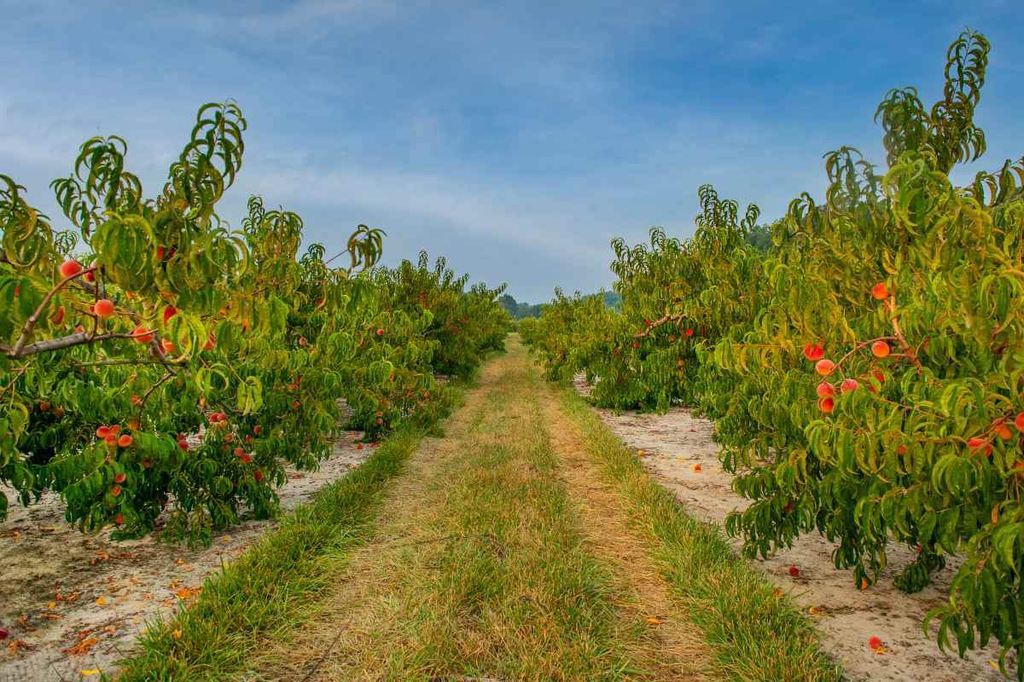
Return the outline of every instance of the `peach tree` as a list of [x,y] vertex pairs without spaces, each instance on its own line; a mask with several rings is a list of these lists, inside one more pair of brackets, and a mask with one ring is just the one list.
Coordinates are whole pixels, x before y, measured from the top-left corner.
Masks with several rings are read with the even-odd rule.
[[[254,196],[240,230],[232,230],[214,210],[242,167],[246,122],[237,106],[229,103],[202,106],[188,141],[157,198],[144,200],[141,181],[125,168],[126,142],[116,137],[90,139],[83,145],[72,174],[51,185],[72,229],[56,233],[47,217],[27,203],[22,186],[0,175],[0,476],[25,504],[50,489],[62,496],[68,520],[89,532],[114,524],[116,537],[138,536],[153,530],[166,509],[165,537],[207,542],[212,531],[235,523],[243,512],[268,517],[277,509],[274,487],[284,481],[285,464],[308,470],[328,454],[340,422],[339,398],[349,397],[385,406],[400,384],[403,395],[418,395],[415,410],[437,419],[445,403],[435,396],[427,314],[388,318],[371,274],[381,253],[382,232],[361,225],[349,240],[344,267],[332,267],[322,247],[314,244],[300,257],[303,223],[293,212],[268,209]],[[406,418],[414,409],[403,404],[394,419]],[[0,494],[0,517],[6,514],[7,496]],[[392,343],[381,342],[385,321]],[[386,425],[375,415],[372,428]]]

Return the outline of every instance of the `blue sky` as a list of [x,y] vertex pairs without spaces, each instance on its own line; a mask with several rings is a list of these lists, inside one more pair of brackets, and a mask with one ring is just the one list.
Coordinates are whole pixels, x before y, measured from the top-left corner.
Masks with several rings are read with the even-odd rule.
[[880,134],[872,119],[877,102],[891,86],[917,85],[929,105],[941,90],[944,49],[965,26],[985,32],[994,46],[979,118],[990,139],[985,169],[1024,152],[1019,113],[1024,108],[1024,10],[1014,0],[962,2],[820,2],[802,6],[773,2],[422,2],[418,0],[297,0],[293,2],[0,2],[4,38],[0,42],[0,170],[28,187],[28,199],[66,227],[47,187],[50,179],[69,173],[78,145],[92,135],[120,134],[130,142],[129,165],[153,196],[188,134],[196,108],[206,101],[238,100],[250,124],[241,179],[221,205],[221,217],[238,226],[250,192],[304,216],[308,238],[338,249],[356,223],[385,227],[387,262],[415,257],[421,247],[487,283],[507,282],[517,300],[545,301],[555,286],[590,291],[611,284],[609,241],[616,236],[642,241],[653,224],[679,235],[691,234],[698,185],[711,181],[722,195],[761,205],[765,218],[776,218],[802,190],[820,196],[824,187],[821,155],[849,143],[880,163]]

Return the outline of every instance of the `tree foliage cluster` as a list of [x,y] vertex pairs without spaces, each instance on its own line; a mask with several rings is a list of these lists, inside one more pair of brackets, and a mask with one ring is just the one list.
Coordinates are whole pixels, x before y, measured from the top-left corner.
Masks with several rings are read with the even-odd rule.
[[[70,229],[55,231],[50,219],[26,201],[24,187],[0,174],[0,484],[0,520],[7,514],[10,493],[27,505],[48,490],[61,495],[69,521],[90,532],[114,525],[114,538],[138,537],[162,525],[164,537],[202,543],[246,514],[268,517],[277,511],[276,487],[285,482],[285,465],[311,470],[331,452],[333,438],[343,426],[364,430],[369,442],[404,423],[433,424],[452,407],[452,392],[436,375],[468,376],[489,350],[500,348],[511,321],[497,301],[502,289],[466,286],[440,259],[430,268],[426,255],[391,270],[379,264],[384,232],[360,224],[342,253],[328,259],[323,245],[312,244],[302,254],[303,220],[291,211],[267,208],[260,197],[252,197],[240,227],[234,230],[215,213],[218,202],[235,181],[243,163],[245,120],[235,103],[203,105],[189,137],[158,195],[146,200],[140,180],[126,168],[127,143],[116,136],[86,140],[69,176],[51,183]],[[346,425],[341,408],[346,402],[351,412]]]
[[965,32],[948,49],[942,98],[927,108],[913,87],[891,90],[875,114],[884,132],[885,164],[880,169],[846,146],[824,157],[828,187],[822,199],[803,194],[792,201],[785,217],[770,227],[771,248],[756,248],[757,209],[719,198],[710,186],[700,188],[701,209],[693,239],[679,240],[653,229],[648,243],[630,247],[616,240],[613,268],[623,300],[622,313],[610,312],[589,297],[559,295],[538,320],[520,328],[552,378],[565,379],[584,371],[595,384],[594,399],[604,406],[661,410],[680,403],[714,419],[723,463],[735,475],[734,488],[752,503],[727,519],[728,532],[743,537],[746,554],[759,557],[788,546],[802,533],[819,533],[836,543],[834,565],[851,571],[852,586],[868,590],[888,563],[887,547],[908,544],[917,558],[899,569],[897,587],[919,591],[952,554],[963,557],[944,604],[930,614],[940,646],[964,651],[994,641],[1019,655],[1024,641],[1024,503],[1024,159],[1007,162],[960,187],[949,180],[953,167],[981,158],[986,138],[974,119],[988,67],[989,43],[981,34]]

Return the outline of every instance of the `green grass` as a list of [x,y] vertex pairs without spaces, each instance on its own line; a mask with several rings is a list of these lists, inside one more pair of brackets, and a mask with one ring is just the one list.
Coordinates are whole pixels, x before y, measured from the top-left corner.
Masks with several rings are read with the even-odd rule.
[[301,604],[322,591],[343,567],[349,551],[367,539],[382,495],[389,481],[402,472],[407,460],[422,438],[423,432],[414,428],[398,429],[363,464],[343,478],[323,488],[312,501],[284,517],[280,525],[222,571],[208,579],[196,603],[170,620],[153,622],[140,640],[141,652],[121,662],[122,671],[118,681],[231,679],[233,672],[243,670],[263,640],[291,627]]
[[254,669],[286,671],[284,679],[301,679],[295,672],[312,669],[316,658],[336,636],[340,638],[319,672],[326,679],[370,679],[418,681],[490,678],[501,680],[605,680],[646,679],[635,672],[630,647],[642,629],[640,623],[623,621],[616,606],[611,578],[605,566],[587,551],[574,506],[560,477],[538,397],[545,387],[522,353],[513,347],[508,356],[496,360],[482,391],[468,400],[467,411],[447,427],[447,438],[421,457],[422,471],[412,470],[395,489],[382,516],[391,520],[353,562],[337,592],[318,607],[319,621],[297,632],[296,640],[282,640]]
[[755,569],[731,550],[719,527],[690,518],[671,492],[651,480],[634,454],[602,422],[582,398],[566,388],[562,404],[579,427],[590,453],[597,461],[604,475],[617,486],[635,526],[649,538],[652,551],[673,591],[678,596],[690,619],[703,631],[725,673],[734,680],[840,680],[841,668],[819,650],[818,636],[808,620]]

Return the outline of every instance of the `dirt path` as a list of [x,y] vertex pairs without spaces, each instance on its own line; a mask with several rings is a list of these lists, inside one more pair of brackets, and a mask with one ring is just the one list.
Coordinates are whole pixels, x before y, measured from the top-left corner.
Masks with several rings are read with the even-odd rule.
[[[211,547],[193,551],[181,546],[160,544],[151,539],[113,543],[106,532],[93,536],[84,535],[64,521],[62,504],[56,495],[47,493],[38,504],[27,507],[12,503],[9,518],[0,525],[0,624],[12,632],[0,654],[0,682],[66,681],[98,678],[81,671],[111,672],[113,662],[128,653],[149,619],[169,615],[198,594],[206,578],[246,550],[274,523],[266,521],[248,521],[216,537]],[[288,510],[310,500],[316,491],[341,477],[364,460],[373,450],[354,443],[360,434],[353,432],[336,443],[332,455],[317,472],[299,473],[289,470],[289,481],[279,492],[283,509]]]
[[[889,553],[889,565],[877,584],[864,592],[854,589],[850,572],[835,569],[830,556],[834,545],[820,536],[804,535],[792,547],[757,565],[776,583],[805,608],[823,635],[823,647],[841,661],[849,679],[860,681],[996,682],[1004,679],[992,665],[998,658],[998,649],[971,653],[966,661],[942,654],[933,640],[924,636],[920,624],[930,609],[943,601],[956,564],[952,564],[939,574],[933,584],[917,595],[907,595],[895,589],[891,580],[913,557],[910,549],[893,545]],[[720,524],[729,512],[747,503],[730,489],[732,476],[723,470],[717,458],[718,446],[713,440],[713,422],[692,417],[686,409],[676,408],[664,415],[625,413],[617,415],[610,410],[596,410],[606,425],[628,445],[637,450],[646,470],[661,484],[674,492],[692,516]],[[876,654],[866,644],[873,635],[884,641],[884,653]],[[579,379],[575,388],[585,395],[588,389]],[[790,565],[799,568],[799,577],[789,576]]]
[[268,654],[252,666],[251,679],[295,682],[309,680],[715,680],[704,641],[673,604],[653,562],[629,532],[624,511],[587,462],[578,437],[519,344],[512,343],[508,354],[488,363],[464,407],[447,423],[445,439],[427,441],[411,459],[409,469],[387,495],[373,540],[353,554],[344,576],[322,602],[310,606],[308,618],[291,639],[267,642]]

